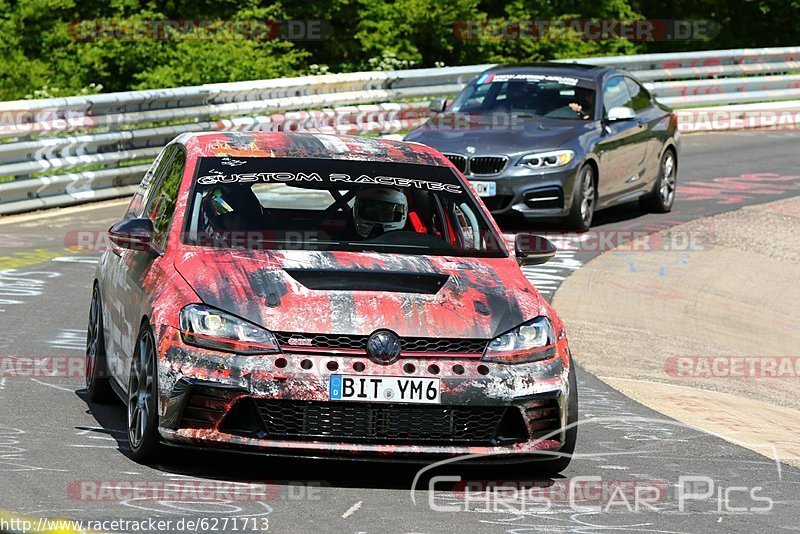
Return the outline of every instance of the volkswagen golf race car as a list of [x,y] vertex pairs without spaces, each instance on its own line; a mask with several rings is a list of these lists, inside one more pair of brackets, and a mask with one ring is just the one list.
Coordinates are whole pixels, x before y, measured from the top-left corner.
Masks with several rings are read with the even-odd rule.
[[541,470],[562,470],[568,462],[576,439],[577,399],[575,371],[562,321],[522,273],[518,265],[542,263],[556,254],[551,242],[521,233],[511,250],[474,190],[446,157],[425,145],[345,136],[275,133],[182,134],[165,147],[146,174],[123,219],[109,230],[111,248],[102,255],[93,285],[88,328],[86,380],[90,400],[103,403],[120,397],[127,407],[127,432],[132,457],[144,463],[159,458],[164,446],[221,447],[277,455],[420,461],[478,453],[493,459],[533,459]]

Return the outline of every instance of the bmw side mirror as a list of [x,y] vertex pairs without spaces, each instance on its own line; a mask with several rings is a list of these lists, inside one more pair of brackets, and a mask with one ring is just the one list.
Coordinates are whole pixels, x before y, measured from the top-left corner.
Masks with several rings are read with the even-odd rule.
[[132,218],[123,220],[113,225],[109,230],[109,238],[113,245],[120,248],[134,251],[145,252],[155,255],[161,255],[161,250],[154,242],[154,229],[152,221],[147,218]]
[[446,109],[447,103],[447,99],[434,99],[430,102],[428,107],[430,111],[437,113],[441,113]]
[[607,120],[608,122],[627,121],[632,120],[636,118],[636,114],[633,108],[622,106],[612,108],[608,111]]
[[527,266],[544,264],[550,260],[555,256],[557,249],[551,241],[543,237],[529,233],[521,233],[516,235],[515,242],[515,252],[517,263],[521,266]]

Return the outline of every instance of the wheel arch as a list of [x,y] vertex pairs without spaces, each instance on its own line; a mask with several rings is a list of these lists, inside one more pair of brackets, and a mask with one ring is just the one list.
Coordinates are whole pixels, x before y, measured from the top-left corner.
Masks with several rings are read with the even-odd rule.
[[659,162],[669,149],[674,154],[675,161],[676,173],[678,168],[679,160],[677,145],[673,139],[669,139],[668,141],[663,144],[661,151],[659,155]]

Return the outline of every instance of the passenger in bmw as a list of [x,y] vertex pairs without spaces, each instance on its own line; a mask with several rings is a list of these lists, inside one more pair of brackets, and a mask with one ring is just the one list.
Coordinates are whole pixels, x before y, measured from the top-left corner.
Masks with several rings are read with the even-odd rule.
[[574,101],[569,103],[569,107],[579,116],[581,120],[589,120],[592,118],[594,105],[594,91],[576,86],[575,89]]

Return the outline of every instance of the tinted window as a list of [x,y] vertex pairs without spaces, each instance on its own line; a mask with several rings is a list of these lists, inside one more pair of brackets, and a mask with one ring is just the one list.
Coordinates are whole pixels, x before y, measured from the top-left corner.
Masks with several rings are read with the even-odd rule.
[[560,76],[529,73],[519,74],[484,74],[462,92],[454,101],[450,109],[454,112],[485,113],[510,113],[555,119],[574,120],[590,120],[593,116],[596,99],[593,82],[589,80]]
[[153,182],[154,178],[162,175],[166,166],[169,161],[172,154],[178,149],[176,145],[171,145],[164,148],[155,159],[153,163],[144,176],[137,191],[131,201],[125,216],[125,218],[142,217],[145,203],[152,196],[153,190]]
[[165,242],[166,234],[173,216],[185,163],[185,155],[182,151],[178,151],[168,164],[162,178],[151,195],[146,210],[146,216],[153,221],[155,241],[163,246]]
[[638,83],[630,78],[626,78],[626,83],[631,96],[631,106],[637,113],[646,109],[651,106],[651,100],[648,92]]
[[387,252],[400,254],[505,257],[500,237],[492,228],[485,213],[478,205],[453,170],[447,167],[363,161],[281,158],[238,158],[235,168],[223,162],[227,158],[200,158],[185,229],[184,242],[202,246],[258,248],[288,250],[325,250]]
[[616,107],[632,107],[631,96],[624,77],[614,77],[607,81],[603,94],[603,99],[604,115],[607,115],[610,109]]

